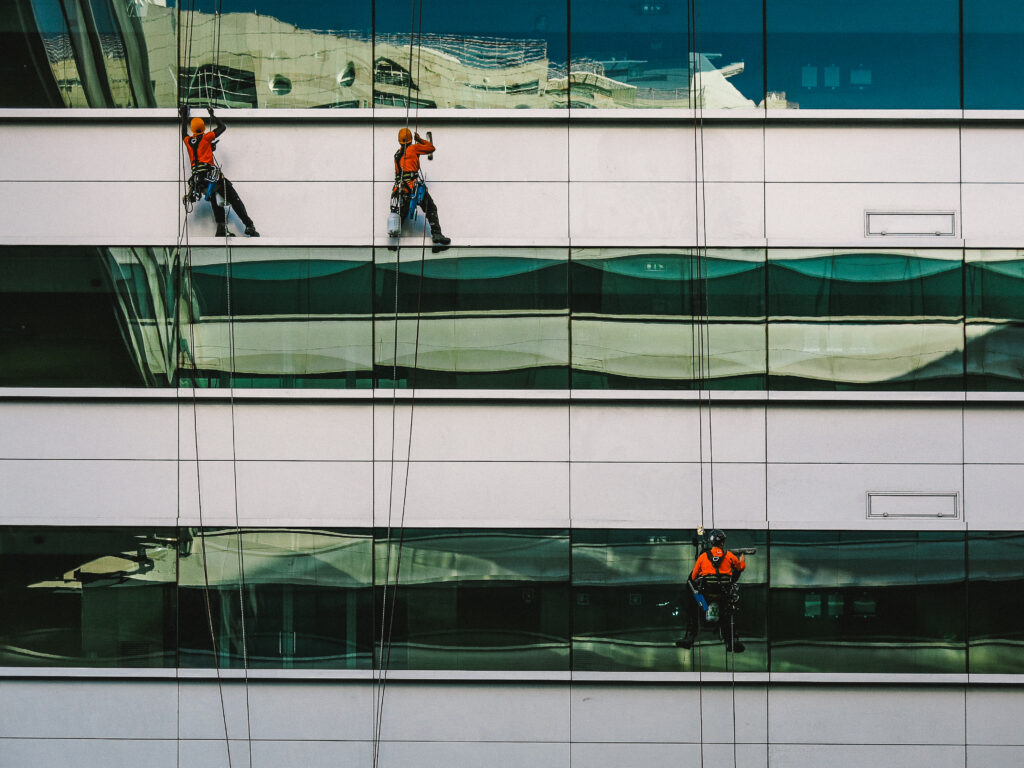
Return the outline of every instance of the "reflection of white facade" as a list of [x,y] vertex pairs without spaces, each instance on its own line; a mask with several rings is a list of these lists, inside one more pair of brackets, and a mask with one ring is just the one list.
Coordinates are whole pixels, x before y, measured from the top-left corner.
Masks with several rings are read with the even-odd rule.
[[[368,32],[323,32],[303,29],[260,13],[229,13],[222,16],[186,11],[182,24],[189,24],[192,56],[185,59],[184,84],[193,103],[238,107],[279,108],[405,106],[407,81],[382,75],[381,67],[407,69],[409,61],[408,35],[382,35],[372,42]],[[716,64],[705,54],[691,54],[694,72],[667,70],[665,87],[637,86],[605,74],[605,66],[597,62],[573,62],[566,76],[564,64],[548,61],[545,41],[424,34],[414,67],[412,99],[425,107],[516,108],[567,108],[572,88],[573,107],[616,108],[752,108],[758,105],[741,95],[727,80],[743,70],[743,63]],[[113,47],[104,62],[115,106],[139,106],[138,96],[133,100],[124,47],[139,44],[145,47],[137,53],[147,60],[156,105],[167,106],[177,103],[174,82],[178,49],[175,7],[141,3],[136,10],[142,38],[123,41],[111,38]],[[67,106],[89,106],[67,36],[52,39],[47,52]]]

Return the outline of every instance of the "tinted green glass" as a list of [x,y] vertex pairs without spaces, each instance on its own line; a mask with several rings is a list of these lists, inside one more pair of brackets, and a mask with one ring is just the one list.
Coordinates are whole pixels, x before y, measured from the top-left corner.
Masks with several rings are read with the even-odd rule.
[[765,360],[764,297],[764,251],[739,249],[701,251],[699,256],[689,251],[610,249],[579,249],[572,252],[572,355],[574,388],[668,389],[705,388],[753,389],[764,388]]
[[1024,588],[1024,534],[1017,532],[972,532],[968,534],[969,589],[969,672],[976,674],[1024,674],[1024,615],[1019,609],[1020,597]]
[[349,669],[369,667],[372,630],[372,545],[369,531],[278,529],[243,530],[229,529],[183,529],[179,573],[180,595],[180,664],[186,667],[311,668]]
[[780,389],[960,389],[963,382],[963,329],[962,252],[958,250],[851,251],[778,250],[769,251],[768,302],[769,388]]
[[867,0],[853,4],[840,0],[766,0],[767,86],[780,107],[811,109],[956,109],[960,107],[959,0]]
[[762,0],[740,0],[726,4],[704,0],[684,3],[662,2],[610,3],[599,0],[575,0],[572,5],[570,32],[573,63],[569,81],[573,108],[756,108],[763,97],[763,73]]
[[1014,0],[963,0],[963,49],[964,105],[965,109],[1024,109],[1024,93],[1019,86],[1024,76],[1024,66],[1020,54],[1020,41],[1024,31],[1024,5]]
[[[457,108],[541,108],[564,107],[568,102],[566,69],[568,3],[563,0],[531,0],[515,3],[482,3],[475,0],[453,0],[416,7],[416,15],[412,18],[410,4],[404,0],[376,0],[374,7],[374,104],[381,107]],[[414,35],[417,44],[410,53],[409,36]]]
[[377,386],[386,387],[565,389],[568,385],[568,261],[565,249],[475,249],[452,249],[440,255],[429,254],[396,260],[403,253],[377,249],[375,342]]
[[772,672],[961,673],[966,672],[966,580],[964,534],[956,532],[885,532],[805,531],[771,533],[770,624]]
[[180,334],[189,353],[179,374],[183,387],[195,379],[200,386],[236,386],[286,388],[319,387],[348,388],[370,387],[372,322],[371,310],[372,268],[369,249],[309,249],[249,248],[233,251],[230,263],[226,261],[224,248],[192,249],[181,282],[198,315],[184,316]]
[[376,561],[377,604],[375,614],[384,619],[376,634],[378,665],[393,669],[567,670],[569,666],[569,537],[566,531],[553,530],[429,529],[405,529],[404,533],[393,530],[389,545],[387,531],[378,529]]
[[174,529],[54,528],[41,526],[0,527],[0,656],[0,666],[143,667],[175,666],[176,539]]
[[1020,366],[1020,346],[1024,338],[1024,252],[1013,250],[968,250],[965,255],[966,325],[966,368],[968,389],[993,390],[1024,390],[1024,373]]
[[744,653],[727,656],[718,626],[713,623],[702,623],[695,646],[690,650],[678,649],[673,643],[684,634],[687,613],[695,600],[685,584],[698,552],[694,531],[668,530],[607,530],[577,529],[573,531],[573,666],[576,671],[644,670],[649,671],[727,670],[765,670],[767,663],[766,623],[765,619],[767,558],[763,532],[729,530],[728,548],[757,546],[760,554],[746,557],[748,566],[740,580],[740,601],[735,617],[735,633],[746,646]]
[[[0,386],[55,387],[63,386],[130,387],[166,383],[166,375],[157,371],[144,377],[143,355],[126,343],[124,331],[132,318],[124,300],[125,280],[111,249],[79,247],[73,248],[41,247],[2,247],[0,254]],[[143,301],[151,303],[146,288],[136,285],[132,290],[146,295]]]

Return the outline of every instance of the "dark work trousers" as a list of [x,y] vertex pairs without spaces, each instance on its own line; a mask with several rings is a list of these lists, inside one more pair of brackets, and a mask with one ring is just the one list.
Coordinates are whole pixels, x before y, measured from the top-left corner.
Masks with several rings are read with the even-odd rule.
[[[246,227],[253,227],[253,221],[248,215],[244,205],[234,188],[232,184],[226,177],[222,177],[220,181],[221,188],[219,192],[230,205]],[[225,208],[216,202],[216,195],[211,201],[215,220],[218,225],[225,224]]]
[[[441,232],[441,227],[439,223],[437,208],[428,190],[424,187],[424,193],[419,205],[423,211],[429,224],[430,228],[432,234]],[[401,208],[400,212],[403,222],[408,217],[411,198],[409,194],[401,194]]]
[[[704,595],[710,601],[717,600],[719,607],[719,619],[717,623],[721,631],[722,638],[727,646],[731,646],[734,638],[739,639],[734,630],[734,624],[735,616],[727,595],[718,596]],[[687,587],[683,598],[686,623],[685,633],[693,639],[697,637],[703,613],[690,591]]]

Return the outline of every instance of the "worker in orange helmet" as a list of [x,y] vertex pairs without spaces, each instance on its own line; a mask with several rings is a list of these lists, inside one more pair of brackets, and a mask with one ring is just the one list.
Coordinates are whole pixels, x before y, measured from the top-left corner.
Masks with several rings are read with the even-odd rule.
[[397,206],[402,222],[408,217],[410,203],[417,195],[418,187],[422,186],[422,196],[419,201],[419,207],[423,210],[430,227],[434,252],[444,251],[450,244],[451,240],[443,234],[439,222],[437,208],[420,175],[420,156],[435,152],[435,146],[407,128],[402,128],[398,135],[400,146],[394,157],[395,171],[395,183],[392,193],[392,209]]
[[711,620],[709,604],[715,603],[718,613],[716,618],[727,650],[736,653],[744,652],[745,647],[735,635],[734,616],[738,593],[735,586],[746,566],[744,554],[738,555],[725,549],[726,534],[718,528],[709,532],[710,546],[698,556],[690,574],[687,584],[696,599],[684,601],[686,608],[686,630],[684,636],[675,643],[676,647],[691,648],[698,634],[700,617],[699,612],[704,613],[706,619]]
[[[208,183],[207,177],[211,169],[217,165],[213,153],[218,138],[226,131],[226,126],[214,113],[212,107],[207,107],[209,117],[214,126],[214,131],[205,131],[206,125],[202,118],[196,117],[189,120],[189,110],[187,105],[181,105],[180,112],[182,136],[191,166],[192,174],[189,183],[189,197],[193,202],[198,201]],[[217,228],[216,237],[228,237],[232,236],[226,225],[226,212],[222,201],[227,200],[245,226],[245,235],[252,237],[260,237],[232,183],[223,175],[216,182],[216,193],[210,197]]]

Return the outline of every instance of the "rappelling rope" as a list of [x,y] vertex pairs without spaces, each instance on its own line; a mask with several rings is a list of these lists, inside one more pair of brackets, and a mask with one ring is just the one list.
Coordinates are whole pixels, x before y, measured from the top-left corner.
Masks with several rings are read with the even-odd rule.
[[[409,376],[410,392],[408,429],[396,552],[390,611],[388,611],[388,591],[391,578],[392,524],[394,499],[398,372],[399,302],[400,298],[401,252],[400,239],[396,251],[395,274],[395,294],[391,426],[391,439],[389,469],[389,487],[384,577],[381,608],[380,649],[379,671],[374,686],[374,712],[373,767],[379,766],[385,695],[392,648],[393,631],[405,530],[404,525],[407,501],[413,431],[415,399],[415,376],[418,364],[426,240],[426,227],[421,238],[420,267],[413,361]],[[419,42],[422,38],[422,0],[418,0],[418,35],[417,31],[417,0],[410,0],[410,43],[405,123],[405,128],[409,128],[413,85],[412,66],[414,47],[417,55],[417,81],[420,73],[421,53]],[[416,101],[414,125],[418,133],[419,100]],[[410,200],[409,214],[414,214],[414,201]]]
[[[187,294],[183,280],[179,282],[179,305],[184,300],[189,326],[188,332],[189,356],[191,363],[191,392],[193,441],[196,465],[197,508],[199,520],[198,537],[202,551],[203,589],[204,605],[211,644],[211,650],[216,678],[228,768],[232,768],[232,757],[218,647],[210,596],[210,584],[202,504],[201,470],[198,433],[197,396],[196,392],[198,372],[194,355],[195,343],[193,308],[190,298],[192,290],[192,271],[191,250],[188,223],[188,210],[178,228],[177,257],[188,283]],[[176,764],[181,766],[181,716],[180,663],[176,667],[177,711]],[[176,86],[180,92],[182,64],[182,8],[180,4],[177,13],[179,47],[176,63]],[[185,49],[186,66],[191,66],[192,23],[194,16],[194,0],[188,0],[189,9]],[[179,190],[184,190],[191,173],[190,163],[186,169],[186,156],[181,152],[180,133],[178,137],[179,155]],[[177,516],[180,526],[181,508],[179,483]],[[180,443],[178,450],[179,463],[181,459]],[[182,263],[181,257],[184,248],[185,257]],[[179,107],[183,104],[179,97]]]
[[[189,321],[189,355],[192,373],[191,377],[194,445],[195,449],[200,541],[203,551],[204,599],[217,679],[228,765],[232,766],[230,738],[228,729],[219,654],[213,622],[207,557],[205,524],[203,520],[197,408],[198,367],[195,358],[195,320],[191,298],[194,284],[188,223],[190,208],[186,205],[186,213],[179,228],[178,255],[182,253],[182,240],[185,246],[185,271],[188,277],[187,291],[181,290],[181,296],[187,299],[187,309]],[[245,607],[244,543],[239,518],[234,392],[235,358],[235,343],[231,287],[232,267],[230,244],[225,237],[226,258],[225,268],[230,354],[229,374],[234,510],[239,572],[239,601],[241,641],[245,690],[248,763],[252,767],[252,745]],[[192,46],[194,35],[194,0],[189,0],[189,19],[186,36],[186,67],[191,68]],[[221,0],[218,0],[215,33],[215,71],[219,71],[221,12]],[[183,190],[187,188],[186,174],[191,178],[191,168],[186,168],[183,154],[179,166],[179,189]],[[177,87],[181,88],[181,6],[178,13],[179,43],[177,65]],[[179,689],[178,761],[180,764],[180,693]],[[224,210],[226,226],[227,210],[225,205]]]

